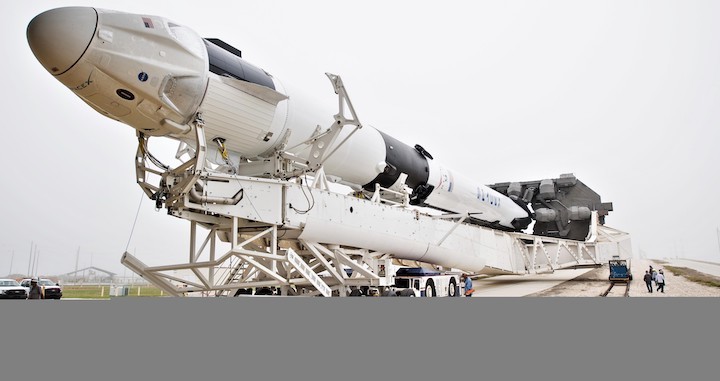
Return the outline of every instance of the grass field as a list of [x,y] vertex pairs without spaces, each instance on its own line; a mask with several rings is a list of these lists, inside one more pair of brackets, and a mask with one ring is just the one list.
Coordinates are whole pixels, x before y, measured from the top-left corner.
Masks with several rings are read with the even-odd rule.
[[[65,285],[63,288],[63,298],[78,298],[97,299],[110,298],[110,286],[106,285]],[[153,286],[131,286],[129,290],[127,297],[157,297],[164,296],[161,290]]]
[[665,266],[665,269],[669,270],[675,275],[679,275],[684,277],[691,281],[703,284],[708,286],[715,287],[720,287],[720,278],[707,274],[702,273],[692,269],[681,267]]

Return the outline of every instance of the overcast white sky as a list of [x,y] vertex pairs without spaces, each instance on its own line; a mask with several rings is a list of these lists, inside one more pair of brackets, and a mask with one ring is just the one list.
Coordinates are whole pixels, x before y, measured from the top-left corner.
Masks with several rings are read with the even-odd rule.
[[[720,262],[717,231],[719,215],[720,107],[720,1],[514,1],[492,2],[448,1],[142,1],[71,1],[3,1],[0,26],[4,57],[0,64],[4,78],[4,128],[0,153],[2,214],[0,221],[0,275],[27,271],[32,241],[38,246],[40,274],[60,274],[74,270],[78,247],[80,268],[92,265],[122,274],[131,274],[118,262],[127,245],[142,193],[134,178],[135,130],[99,115],[45,71],[29,49],[25,35],[27,24],[35,15],[55,7],[79,5],[162,16],[195,29],[201,36],[220,38],[243,51],[243,57],[287,83],[308,87],[308,93],[332,91],[329,82],[314,88],[326,71],[341,75],[361,120],[411,145],[421,144],[445,165],[486,184],[557,177],[572,172],[614,206],[606,225],[631,233],[633,249],[652,258],[681,256]],[[169,217],[145,199],[128,249],[147,264],[174,263],[187,259],[189,222]]]

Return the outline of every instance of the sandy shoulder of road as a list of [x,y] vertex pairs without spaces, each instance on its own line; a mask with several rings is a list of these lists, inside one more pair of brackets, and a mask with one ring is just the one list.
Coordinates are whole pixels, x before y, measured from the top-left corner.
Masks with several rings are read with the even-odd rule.
[[[634,297],[707,297],[720,296],[720,288],[708,286],[691,281],[684,277],[675,275],[667,270],[663,271],[666,278],[665,293],[656,292],[656,287],[653,282],[653,293],[649,293],[643,279],[643,275],[650,265],[657,269],[663,269],[663,264],[645,259],[633,259],[631,263],[631,271],[633,275],[633,281],[631,282],[629,296]],[[607,266],[592,270],[582,275],[551,288],[527,296],[542,297],[593,297],[598,296],[607,289],[608,285],[609,270]],[[615,288],[621,287],[616,284]]]

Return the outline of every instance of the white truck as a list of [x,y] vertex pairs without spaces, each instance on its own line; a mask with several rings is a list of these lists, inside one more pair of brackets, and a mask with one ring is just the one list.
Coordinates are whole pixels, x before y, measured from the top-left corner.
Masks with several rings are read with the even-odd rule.
[[461,272],[433,270],[421,267],[399,267],[395,273],[394,282],[391,286],[378,287],[359,287],[354,289],[350,292],[350,296],[394,296],[417,297],[457,297],[463,294],[462,289],[463,285],[460,281]]

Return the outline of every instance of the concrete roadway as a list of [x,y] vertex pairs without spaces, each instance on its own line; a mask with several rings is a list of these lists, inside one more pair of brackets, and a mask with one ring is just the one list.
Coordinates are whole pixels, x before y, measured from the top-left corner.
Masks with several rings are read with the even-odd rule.
[[583,268],[581,269],[575,269],[557,270],[553,273],[541,274],[515,275],[504,275],[478,279],[473,280],[473,286],[475,290],[473,297],[513,297],[524,296],[548,289],[595,269],[596,268]]
[[663,259],[662,261],[667,263],[666,265],[677,267],[684,267],[692,269],[707,274],[720,277],[720,263],[716,263],[705,261],[694,260],[688,259]]
[[[525,296],[551,288],[564,282],[572,279],[594,269],[595,268],[585,268],[583,269],[576,269],[558,270],[553,273],[543,274],[521,275],[506,275],[477,279],[473,280],[473,286],[476,290],[472,297],[516,297]],[[669,266],[684,267],[690,268],[700,272],[720,277],[720,263],[687,259],[663,259]],[[633,270],[634,276],[640,279],[645,268],[637,268],[631,264]],[[663,266],[658,265],[660,269]]]

